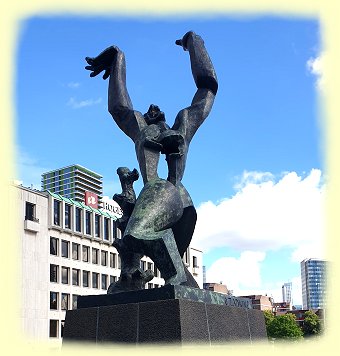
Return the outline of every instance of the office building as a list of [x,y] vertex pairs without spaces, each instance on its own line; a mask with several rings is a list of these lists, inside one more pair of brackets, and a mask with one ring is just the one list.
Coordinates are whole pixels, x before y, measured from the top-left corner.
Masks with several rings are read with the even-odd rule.
[[[21,268],[21,281],[20,285],[22,299],[21,318],[24,335],[36,340],[50,338],[54,340],[61,340],[65,318],[66,310],[76,308],[78,295],[87,295],[106,294],[109,284],[117,280],[120,274],[120,260],[118,252],[112,245],[113,237],[120,237],[120,230],[116,228],[116,221],[119,216],[119,211],[110,208],[110,203],[107,199],[104,208],[97,209],[78,201],[71,199],[50,191],[43,192],[16,185],[19,209]],[[183,258],[188,268],[201,288],[203,284],[202,265],[202,252],[189,247]],[[145,288],[156,288],[165,284],[159,272],[150,258],[144,256],[141,261],[141,268],[154,270],[155,277],[147,284]]]
[[290,303],[286,302],[281,302],[275,303],[274,301],[273,306],[273,311],[275,315],[282,315],[286,313],[292,309],[292,307]]
[[204,283],[203,286],[204,289],[220,293],[228,295],[229,294],[230,294],[229,290],[228,290],[227,286],[221,283]]
[[301,270],[302,294],[303,309],[324,309],[326,304],[326,268],[327,262],[320,259],[311,258],[303,260],[300,264]]
[[282,287],[282,300],[284,303],[291,304],[292,302],[292,282],[287,282],[289,283],[284,283]]
[[262,311],[267,310],[273,311],[274,303],[273,298],[271,297],[260,295],[247,295],[243,296],[238,296],[242,298],[247,298],[251,299],[253,309],[262,310]]
[[66,198],[70,198],[79,202],[84,202],[86,192],[91,192],[97,194],[99,206],[101,204],[103,193],[103,189],[102,176],[88,169],[77,164],[69,166],[44,173],[42,175],[41,185],[42,191],[48,191],[59,194]]

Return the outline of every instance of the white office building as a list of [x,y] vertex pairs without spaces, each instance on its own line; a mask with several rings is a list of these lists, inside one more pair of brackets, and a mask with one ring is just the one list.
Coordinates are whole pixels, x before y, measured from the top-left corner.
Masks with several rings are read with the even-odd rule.
[[287,282],[282,285],[282,301],[289,304],[292,304],[292,282]]
[[[19,221],[20,225],[21,267],[21,286],[22,302],[21,315],[23,330],[26,335],[35,339],[46,339],[51,338],[58,339],[62,338],[66,310],[76,308],[77,296],[82,295],[105,294],[109,284],[117,280],[120,274],[120,259],[117,251],[111,244],[114,237],[120,233],[115,224],[117,217],[115,213],[92,208],[79,201],[72,200],[51,192],[42,192],[17,185],[17,191],[20,209]],[[193,248],[189,248],[183,259],[201,288],[203,287],[202,261],[202,252]],[[147,284],[147,288],[157,288],[165,283],[151,259],[143,257],[141,264],[141,268],[154,270],[156,277]]]

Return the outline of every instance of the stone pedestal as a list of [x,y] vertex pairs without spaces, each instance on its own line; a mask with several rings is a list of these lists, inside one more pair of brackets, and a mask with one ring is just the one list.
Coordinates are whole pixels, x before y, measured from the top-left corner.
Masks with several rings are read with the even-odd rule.
[[[96,343],[107,342],[136,344],[143,343],[198,343],[211,344],[233,342],[243,342],[250,343],[256,340],[263,340],[267,338],[263,312],[245,307],[226,305],[228,300],[225,295],[181,286],[166,286],[159,289],[125,293],[118,295],[108,295],[80,297],[78,303],[78,309],[67,311],[65,323],[63,342],[74,341],[91,341]],[[166,299],[135,302],[133,298],[150,299],[156,294],[164,295],[171,291],[175,294],[177,288],[177,293],[187,291],[187,298],[174,298],[170,296]],[[206,299],[206,301],[191,300],[189,297],[190,293],[197,296],[197,299]],[[127,294],[126,303],[119,303],[123,294]],[[221,303],[212,303],[212,296]],[[235,301],[239,298],[234,298],[234,305]]]

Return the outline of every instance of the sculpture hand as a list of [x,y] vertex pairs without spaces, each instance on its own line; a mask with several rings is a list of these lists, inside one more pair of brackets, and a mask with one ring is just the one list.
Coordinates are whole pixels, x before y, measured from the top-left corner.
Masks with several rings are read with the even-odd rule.
[[163,145],[160,143],[151,138],[146,138],[144,142],[144,146],[148,148],[152,149],[158,152],[161,152],[163,149]]
[[161,134],[159,140],[160,143],[162,144],[163,148],[161,152],[164,154],[169,154],[173,156],[177,156],[179,157],[183,155],[185,150],[185,141],[183,137],[178,131],[169,129]]
[[176,40],[175,44],[183,47],[183,50],[187,51],[188,50],[187,45],[187,43],[189,36],[192,36],[196,34],[192,31],[187,32],[185,35],[184,35],[182,39]]
[[93,77],[97,76],[97,75],[103,71],[105,71],[103,77],[104,80],[108,78],[110,74],[110,70],[113,63],[116,57],[118,52],[120,51],[118,47],[114,46],[111,46],[106,49],[97,56],[95,57],[86,57],[85,59],[89,65],[84,68],[91,71],[90,76]]

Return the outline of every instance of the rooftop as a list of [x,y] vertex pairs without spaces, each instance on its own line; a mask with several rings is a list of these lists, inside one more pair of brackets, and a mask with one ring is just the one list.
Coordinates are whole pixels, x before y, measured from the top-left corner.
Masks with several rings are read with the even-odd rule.
[[93,171],[78,164],[75,164],[71,165],[63,167],[46,172],[43,173],[42,176],[47,174],[50,173],[65,169],[74,167],[78,168],[78,169],[89,173],[96,176],[96,177],[100,178],[104,177],[103,176]]

